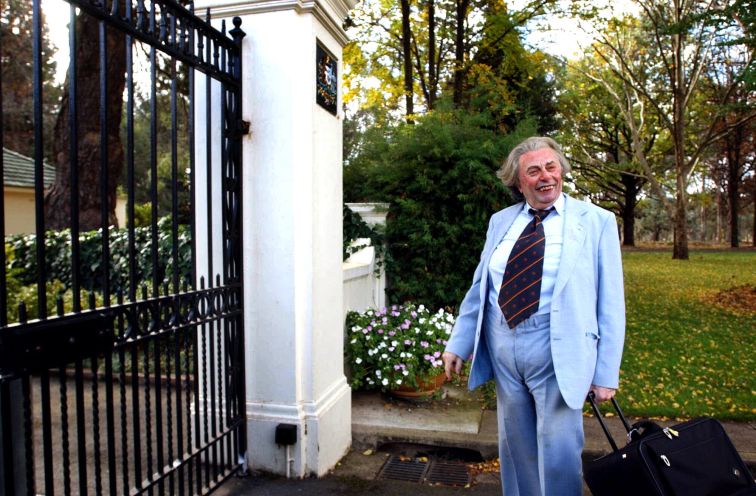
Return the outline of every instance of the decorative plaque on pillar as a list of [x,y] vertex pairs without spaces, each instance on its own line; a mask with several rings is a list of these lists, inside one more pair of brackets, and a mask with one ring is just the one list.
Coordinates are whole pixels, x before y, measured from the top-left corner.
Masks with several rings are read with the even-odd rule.
[[322,107],[335,116],[337,113],[338,83],[337,64],[337,60],[318,43],[316,45],[316,102]]

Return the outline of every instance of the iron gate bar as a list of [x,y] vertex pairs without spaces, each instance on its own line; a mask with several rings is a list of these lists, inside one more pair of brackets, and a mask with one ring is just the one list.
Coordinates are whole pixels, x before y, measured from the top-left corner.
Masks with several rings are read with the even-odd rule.
[[23,402],[23,419],[25,458],[25,466],[26,472],[25,474],[27,482],[26,487],[27,492],[30,496],[34,495],[34,484],[28,482],[33,480],[34,474],[34,461],[32,447],[32,431],[31,408],[31,397],[30,380],[28,375],[24,375],[21,379]]
[[33,39],[32,43],[33,59],[33,103],[35,182],[34,180],[35,203],[36,253],[38,262],[37,283],[38,318],[43,319],[47,316],[46,301],[45,235],[44,212],[43,204],[40,200],[44,194],[43,132],[42,105],[42,63],[41,59],[42,43],[42,32],[40,6],[40,0],[33,0]]
[[[137,301],[135,219],[135,198],[134,117],[133,39],[131,34],[127,33],[125,37],[126,53],[126,82],[127,92],[126,125],[127,139],[126,156],[128,205],[127,203],[128,255],[128,298],[131,303]],[[128,494],[130,490],[128,458],[129,452],[128,447],[127,414],[125,381],[125,367],[121,366],[121,434],[122,456],[122,473],[124,494]],[[131,394],[133,431],[133,446],[137,447],[141,445],[140,407],[138,381],[137,373],[131,373]],[[132,372],[138,370],[138,345],[136,340],[132,340],[129,346]],[[133,462],[135,477],[135,482],[139,479],[138,474],[142,473],[141,454],[141,449],[135,449],[133,455]],[[132,24],[132,1],[125,1],[125,19],[127,23]],[[119,356],[121,364],[126,363],[126,346],[119,347]],[[126,328],[121,327],[123,341],[128,338]],[[118,304],[123,305],[123,299],[122,294]]]
[[[79,192],[78,167],[69,167],[70,180],[71,226],[72,256],[71,260],[72,272],[73,312],[81,312],[81,297],[79,277],[80,270],[79,211]],[[76,61],[77,56],[69,57],[69,164],[78,164],[78,118],[77,114],[78,104],[77,92],[78,84],[78,65]],[[73,5],[69,5],[69,53],[75,54],[77,41],[76,30],[76,10]]]
[[[53,480],[52,437],[52,419],[50,403],[50,389],[49,372],[46,370],[41,373],[42,417],[43,419],[43,456],[44,470],[45,488],[52,488],[54,484]],[[53,492],[48,492],[51,496],[55,496]]]
[[68,435],[68,400],[67,385],[63,368],[61,366],[59,378],[59,389],[61,401],[61,426],[63,454],[64,493],[64,494],[69,495],[71,491],[70,460],[69,450],[70,446]]
[[[149,53],[150,75],[150,171],[150,190],[151,218],[150,225],[152,238],[151,243],[152,277],[152,291],[153,295],[159,295],[159,285],[158,248],[157,244],[158,236],[158,229],[157,224],[158,214],[157,183],[158,179],[157,172],[157,92],[156,48],[151,44]],[[155,8],[150,11],[149,25],[152,32],[155,28]]]
[[[2,453],[4,480],[3,486],[5,494],[14,494],[16,482],[14,475],[14,443],[11,422],[4,421],[0,423],[0,434],[3,440]],[[5,419],[11,418],[12,413],[10,405],[11,403],[11,381],[0,381],[0,418]]]
[[[212,111],[211,107],[212,97],[212,80],[205,76],[206,120],[206,173],[206,216],[207,232],[213,233],[213,191],[212,187],[213,167],[212,149],[210,145],[212,141]],[[205,435],[205,444],[209,443],[209,436],[215,434],[214,394],[215,390],[213,377],[210,378],[210,395],[207,391],[208,384],[206,367],[203,366],[203,397],[206,401],[210,398],[209,412],[213,421],[209,426],[207,406],[204,410],[203,423]],[[207,272],[210,276],[207,282],[210,289],[214,288],[212,276],[214,269],[213,237],[209,236],[206,241],[207,245]],[[207,363],[207,345],[212,349],[214,325],[210,325],[209,332],[202,330],[202,364]],[[211,43],[207,39],[206,50],[206,62],[212,60],[213,55]],[[213,443],[213,452],[207,456],[212,456],[213,465],[217,467],[217,453]],[[210,466],[205,464],[205,480],[210,481]],[[210,23],[210,9],[206,8],[206,22]],[[213,357],[211,353],[210,362],[210,370],[213,370]],[[201,36],[199,42],[201,48],[203,40]],[[205,338],[209,334],[209,345]],[[216,64],[217,62],[217,45],[216,47]],[[212,425],[212,431],[209,430]]]
[[81,462],[86,459],[86,439],[84,435],[85,429],[84,397],[83,382],[83,365],[81,360],[77,360],[75,364],[75,386],[77,430],[78,452],[77,457],[79,472],[79,490],[81,496],[87,496],[87,464]]

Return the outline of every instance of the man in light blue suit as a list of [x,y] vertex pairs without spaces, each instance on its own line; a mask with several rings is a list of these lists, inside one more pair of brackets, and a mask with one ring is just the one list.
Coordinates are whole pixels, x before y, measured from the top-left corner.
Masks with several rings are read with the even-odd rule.
[[[624,339],[625,313],[621,257],[616,219],[611,212],[562,194],[562,179],[570,167],[558,144],[550,138],[533,137],[515,147],[497,174],[507,186],[518,189],[526,200],[492,215],[481,257],[443,356],[447,377],[460,372],[465,358],[473,357],[468,386],[472,389],[493,378],[496,384],[501,472],[504,496],[578,496],[582,494],[581,452],[584,444],[582,410],[587,393],[592,390],[599,402],[612,398],[617,388]],[[534,299],[512,310],[506,306],[515,298],[504,294],[513,277],[509,258],[520,258],[520,240],[528,237],[538,240],[530,246],[541,245],[531,266],[539,269],[516,295],[526,294],[528,288]],[[535,225],[540,233],[525,236]]]

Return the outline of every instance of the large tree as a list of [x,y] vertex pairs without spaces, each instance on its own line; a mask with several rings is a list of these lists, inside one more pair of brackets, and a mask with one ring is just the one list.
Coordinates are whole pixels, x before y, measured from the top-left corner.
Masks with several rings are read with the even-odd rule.
[[[0,50],[2,74],[2,122],[3,146],[27,156],[34,156],[35,141],[34,136],[33,86],[34,72],[32,2],[27,0],[0,0]],[[42,89],[43,143],[45,159],[50,159],[52,126],[60,92],[54,81],[56,64],[53,58],[54,49],[49,40],[49,35],[43,12],[40,12],[42,30],[40,34],[41,46],[40,62]]]
[[432,110],[437,106],[440,94],[446,91],[455,108],[466,108],[469,103],[469,92],[474,84],[469,81],[470,75],[475,73],[476,55],[485,45],[499,44],[504,51],[513,37],[520,44],[519,31],[529,20],[542,15],[556,4],[556,0],[531,0],[518,11],[509,11],[503,3],[492,0],[419,0],[415,3],[409,0],[389,1],[363,0],[353,12],[352,44],[345,49],[344,56],[346,67],[346,101],[359,93],[364,107],[373,104],[387,106],[395,112],[405,114]]
[[[612,92],[622,92],[621,84],[605,67],[602,60],[590,55],[569,65],[562,78],[563,90],[560,95],[559,106],[563,123],[560,129],[560,138],[570,157],[573,167],[576,187],[579,192],[616,213],[622,220],[622,238],[624,246],[634,246],[636,208],[641,190],[647,182],[633,151],[633,133],[628,124],[628,119],[632,119],[643,147],[640,154],[643,158],[659,154],[655,147],[658,130],[654,124],[646,120],[642,108],[619,109],[614,102]],[[626,118],[622,116],[624,111],[632,114]]]
[[70,158],[70,139],[69,110],[72,104],[70,95],[71,75],[67,75],[62,103],[55,126],[55,139],[53,150],[56,169],[56,180],[46,196],[45,214],[48,228],[61,229],[71,226],[71,183],[70,168],[72,163],[76,165],[78,174],[78,220],[81,231],[102,227],[102,201],[108,213],[107,225],[117,225],[115,210],[117,184],[122,172],[124,161],[124,152],[120,134],[120,126],[123,107],[126,64],[125,35],[112,29],[105,29],[106,82],[105,103],[107,118],[105,129],[107,144],[105,148],[108,180],[105,199],[99,192],[102,154],[101,139],[101,100],[100,42],[101,36],[100,21],[82,11],[76,18],[76,46],[71,55],[76,62],[76,119],[78,140],[75,160]]
[[[595,52],[609,65],[617,78],[621,79],[628,90],[615,99],[618,106],[643,105],[653,112],[668,134],[672,153],[672,171],[674,175],[674,203],[667,199],[658,176],[641,160],[653,191],[664,204],[674,226],[673,259],[688,259],[687,192],[691,175],[710,146],[742,122],[753,117],[749,114],[734,122],[723,124],[723,114],[717,110],[727,102],[723,98],[743,83],[740,77],[724,90],[719,100],[714,102],[702,113],[707,117],[693,116],[701,89],[702,74],[711,61],[713,47],[740,30],[738,23],[730,17],[730,27],[714,29],[707,20],[710,10],[721,10],[727,6],[727,2],[687,0],[635,0],[641,11],[640,23],[624,20],[613,20],[594,45]],[[649,58],[647,65],[639,65],[627,47],[638,46],[637,39],[646,40]],[[745,50],[747,59],[742,67],[744,71],[750,70],[753,49]],[[633,149],[637,156],[641,147],[636,142]],[[628,39],[635,39],[636,43],[628,44]]]
[[728,237],[732,247],[739,247],[740,192],[744,177],[748,172],[749,157],[754,154],[754,132],[755,134],[753,91],[756,86],[752,72],[748,71],[753,51],[756,46],[752,31],[756,13],[746,8],[743,2],[733,2],[730,8],[710,15],[710,23],[713,29],[726,28],[732,18],[741,28],[742,37],[734,41],[726,39],[712,47],[711,63],[706,67],[703,79],[704,98],[710,101],[721,103],[715,133],[722,136],[712,147],[714,173],[721,178],[726,194],[727,220],[729,228]]

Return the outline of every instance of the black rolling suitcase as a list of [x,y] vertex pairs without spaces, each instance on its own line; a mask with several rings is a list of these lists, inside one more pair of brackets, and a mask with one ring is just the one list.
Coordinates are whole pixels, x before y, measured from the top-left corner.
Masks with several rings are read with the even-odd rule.
[[622,448],[618,448],[602,417],[591,394],[589,400],[614,452],[584,464],[584,478],[593,496],[756,496],[756,483],[719,422],[710,418],[695,419],[664,429],[652,421],[642,421],[630,426],[616,401],[612,398],[612,403],[628,433],[628,444]]

